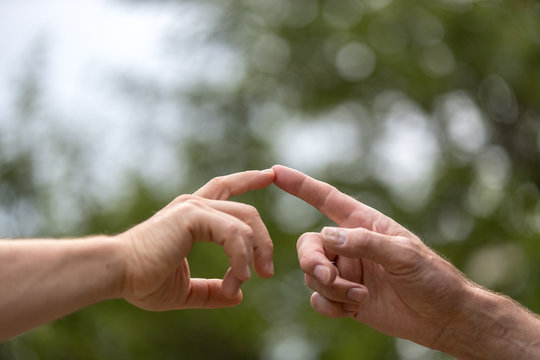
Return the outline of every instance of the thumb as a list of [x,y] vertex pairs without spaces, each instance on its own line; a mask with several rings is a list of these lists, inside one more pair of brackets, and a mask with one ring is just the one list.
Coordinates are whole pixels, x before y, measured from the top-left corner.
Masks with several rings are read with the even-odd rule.
[[324,247],[337,254],[351,258],[363,258],[371,260],[384,266],[389,270],[401,268],[408,265],[412,265],[415,258],[418,253],[414,244],[414,240],[403,236],[392,236],[368,230],[364,228],[354,228],[354,229],[334,227],[325,227],[321,232]]

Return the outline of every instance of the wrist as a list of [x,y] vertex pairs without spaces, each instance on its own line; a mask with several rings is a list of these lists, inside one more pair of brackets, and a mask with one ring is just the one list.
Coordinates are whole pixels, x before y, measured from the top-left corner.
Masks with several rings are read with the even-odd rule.
[[109,299],[118,299],[124,297],[126,280],[127,257],[129,250],[127,247],[128,243],[125,238],[125,234],[120,234],[113,236],[107,236],[102,238],[103,244],[103,249],[108,252],[104,266],[107,270],[108,276],[105,282],[104,300]]
[[438,350],[448,353],[460,359],[535,359],[540,357],[540,320],[537,315],[532,313],[513,300],[503,295],[497,294],[471,283],[468,287],[466,296],[455,320],[448,324],[439,342]]
[[75,244],[80,244],[81,251],[78,255],[88,260],[89,265],[88,270],[94,272],[86,275],[93,279],[87,282],[87,286],[94,289],[94,294],[92,302],[97,302],[121,297],[121,288],[124,270],[122,245],[117,236],[109,236],[102,235],[83,239],[75,240]]

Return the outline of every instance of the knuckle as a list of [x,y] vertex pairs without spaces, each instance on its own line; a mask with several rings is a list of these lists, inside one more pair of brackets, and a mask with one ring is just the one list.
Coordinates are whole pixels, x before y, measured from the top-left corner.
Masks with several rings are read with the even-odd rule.
[[411,239],[405,238],[403,246],[404,247],[403,251],[403,255],[405,259],[410,261],[411,263],[416,264],[422,257],[421,250]]
[[253,218],[257,219],[260,218],[260,215],[257,209],[252,205],[248,204],[244,204],[244,211],[248,218]]
[[229,238],[236,239],[239,235],[240,237],[240,231],[237,225],[233,223],[228,223],[225,228],[224,230],[226,234],[226,237]]
[[233,239],[241,241],[241,242],[251,244],[253,240],[254,234],[252,228],[244,224],[239,224],[231,223],[227,225],[225,230],[228,236],[226,237]]
[[309,273],[314,264],[313,257],[309,254],[300,254],[299,259],[299,263],[302,270],[307,273],[308,271]]
[[201,209],[201,204],[196,198],[192,197],[186,197],[183,201],[179,203],[177,208],[181,210],[181,211],[192,212],[199,211],[197,210]]
[[372,230],[376,232],[382,233],[386,233],[388,229],[388,226],[389,222],[387,217],[385,216],[377,216],[377,214],[373,214],[372,216],[374,217],[372,224]]
[[227,199],[230,195],[230,191],[227,178],[226,176],[219,176],[210,180],[205,187],[207,187],[212,190],[213,195],[212,198],[221,199]]
[[221,183],[222,181],[223,183],[223,176],[219,176],[212,178],[208,183],[208,184],[217,185]]
[[401,252],[403,261],[410,264],[417,264],[420,259],[422,258],[421,249],[418,243],[417,243],[412,239],[408,237],[399,237],[399,245],[401,249],[400,252]]
[[317,233],[311,232],[305,232],[307,233],[303,233],[299,238],[296,245],[297,249],[298,250],[306,240],[307,241],[309,240],[307,239]]
[[236,251],[236,256],[243,259],[249,257],[249,253],[247,249],[248,248],[244,246],[239,248]]
[[208,185],[209,185],[214,188],[218,188],[218,189],[222,187],[226,184],[226,180],[224,176],[217,176],[219,177],[215,177],[209,181]]
[[234,249],[234,254],[232,254],[232,256],[242,260],[243,261],[245,261],[251,257],[251,254],[248,247],[243,244],[238,245],[240,246],[235,246]]
[[370,237],[370,232],[365,229],[361,228],[358,228],[353,231],[352,241],[348,244],[353,247],[357,248],[357,250],[361,250],[370,249],[373,242],[373,239],[371,235]]
[[173,202],[180,203],[188,201],[194,197],[193,195],[189,194],[184,194],[177,196]]
[[306,285],[313,290],[317,290],[314,287],[312,275],[311,277],[309,274],[305,274],[304,278],[305,280]]
[[265,251],[267,251],[267,255],[268,253],[270,257],[273,252],[274,249],[274,245],[271,239],[267,239],[263,242],[262,246],[258,246],[259,251],[261,247],[264,248]]
[[245,226],[243,231],[244,237],[248,242],[250,246],[251,245],[252,245],[254,240],[255,234],[252,228],[248,226]]

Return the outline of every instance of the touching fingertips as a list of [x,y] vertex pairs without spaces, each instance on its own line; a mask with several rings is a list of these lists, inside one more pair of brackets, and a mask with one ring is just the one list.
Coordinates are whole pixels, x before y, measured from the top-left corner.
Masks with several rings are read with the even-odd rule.
[[226,297],[230,299],[236,298],[238,295],[242,282],[238,281],[236,282],[229,282],[228,284],[224,284],[223,287],[223,292]]
[[344,230],[340,228],[332,227],[324,227],[321,233],[323,237],[329,244],[337,246],[343,245],[346,241],[347,237],[347,232]]

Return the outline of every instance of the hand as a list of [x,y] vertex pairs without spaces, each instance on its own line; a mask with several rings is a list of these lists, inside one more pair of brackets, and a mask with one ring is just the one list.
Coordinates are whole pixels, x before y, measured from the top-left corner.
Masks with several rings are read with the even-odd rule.
[[[214,308],[238,305],[243,297],[239,289],[242,282],[250,278],[250,265],[253,258],[255,271],[263,277],[273,276],[273,248],[269,234],[256,209],[249,205],[224,200],[247,191],[261,189],[271,184],[274,178],[273,171],[267,171],[247,171],[213,179],[192,195],[181,195],[152,217],[119,236],[119,241],[125,244],[126,261],[122,291],[123,297],[134,305],[147,310],[163,310],[189,308]],[[186,258],[192,248],[194,241],[209,241],[222,245],[231,265],[223,279],[200,279],[190,278],[189,264]]]
[[325,214],[342,228],[325,227],[320,233],[306,233],[299,238],[297,246],[300,265],[305,274],[306,283],[315,291],[311,299],[311,305],[317,312],[329,317],[351,317],[383,333],[409,339],[428,347],[437,348],[445,335],[446,326],[458,317],[462,299],[471,291],[469,283],[456,268],[425,246],[419,238],[388,217],[342,193],[332,186],[309,177],[297,171],[281,166],[274,166],[275,184],[287,192],[304,200]]

